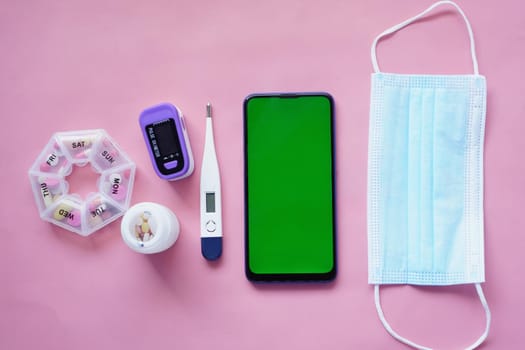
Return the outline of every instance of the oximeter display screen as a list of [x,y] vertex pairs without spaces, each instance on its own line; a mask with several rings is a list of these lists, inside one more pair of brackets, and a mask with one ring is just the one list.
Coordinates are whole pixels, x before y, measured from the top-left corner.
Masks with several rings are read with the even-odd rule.
[[177,156],[180,151],[178,145],[177,134],[175,125],[174,120],[170,118],[166,120],[159,123],[153,124],[153,131],[156,137],[157,141],[158,148],[161,156],[164,160],[168,160]]
[[179,171],[185,166],[181,148],[181,143],[179,138],[174,118],[168,118],[146,126],[146,131],[150,146],[158,169],[164,175],[169,175]]

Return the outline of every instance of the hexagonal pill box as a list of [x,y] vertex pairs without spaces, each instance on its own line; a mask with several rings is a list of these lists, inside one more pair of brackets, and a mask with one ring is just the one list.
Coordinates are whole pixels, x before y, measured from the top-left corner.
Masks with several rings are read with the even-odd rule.
[[[55,133],[42,151],[29,171],[29,176],[36,203],[41,218],[70,231],[86,236],[107,225],[125,213],[129,206],[134,181],[135,165],[114,140],[102,129]],[[89,162],[96,173],[100,174],[98,185],[99,192],[91,194],[83,201],[79,195],[68,193],[69,185],[66,178],[72,171],[73,165],[86,166]]]

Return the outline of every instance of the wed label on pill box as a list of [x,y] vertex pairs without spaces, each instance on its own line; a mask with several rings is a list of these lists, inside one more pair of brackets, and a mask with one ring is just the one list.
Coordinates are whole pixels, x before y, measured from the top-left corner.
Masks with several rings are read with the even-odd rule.
[[63,208],[59,209],[57,213],[58,213],[58,217],[62,217],[70,219],[74,219],[74,214],[66,209],[61,209]]

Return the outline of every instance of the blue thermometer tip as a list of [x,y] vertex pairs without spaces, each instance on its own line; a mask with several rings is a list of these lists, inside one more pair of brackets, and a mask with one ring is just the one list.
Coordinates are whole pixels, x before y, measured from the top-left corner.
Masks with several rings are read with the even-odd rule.
[[207,259],[212,261],[217,259],[221,256],[222,252],[222,237],[202,237],[201,240],[201,250],[203,257]]

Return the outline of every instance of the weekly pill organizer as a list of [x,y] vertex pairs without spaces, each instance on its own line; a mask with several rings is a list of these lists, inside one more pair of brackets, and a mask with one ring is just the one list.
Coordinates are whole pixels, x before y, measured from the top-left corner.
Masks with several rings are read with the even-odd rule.
[[[135,165],[114,140],[103,129],[87,130],[55,133],[39,155],[29,171],[29,176],[40,217],[44,220],[81,235],[86,236],[107,225],[123,215],[129,206],[134,181]],[[74,166],[83,166],[92,165],[93,170],[100,175],[97,184],[98,192],[89,194],[84,200],[77,194],[69,194],[69,185],[65,177],[71,174]]]

